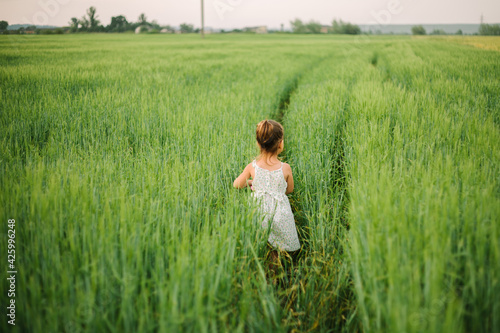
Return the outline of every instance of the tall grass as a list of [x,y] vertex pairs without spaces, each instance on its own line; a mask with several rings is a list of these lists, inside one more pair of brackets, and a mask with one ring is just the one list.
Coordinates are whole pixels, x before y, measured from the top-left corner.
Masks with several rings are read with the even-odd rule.
[[[498,178],[498,86],[498,53],[473,50],[451,44],[438,44],[427,41],[389,43],[376,39],[353,45],[355,52],[339,52],[309,75],[305,76],[292,100],[286,123],[291,132],[287,157],[296,168],[298,198],[306,218],[302,226],[310,237],[307,257],[309,261],[319,259],[322,275],[302,276],[301,283],[310,288],[297,299],[307,299],[316,293],[330,292],[329,315],[340,320],[334,325],[317,319],[326,314],[319,303],[316,308],[305,311],[304,319],[328,325],[319,329],[379,331],[400,332],[498,331],[498,319],[495,315],[498,309],[498,241],[500,234],[496,221],[499,215]],[[308,261],[304,261],[300,270],[308,272]],[[458,50],[464,53],[458,58],[451,57]],[[350,296],[350,285],[354,285],[355,297]],[[338,180],[347,177],[347,188]],[[334,257],[334,265],[322,259]],[[344,271],[345,265],[351,265],[351,272]],[[350,207],[347,215],[343,208],[346,204]]]
[[[496,296],[500,287],[498,276],[500,231],[498,227],[499,205],[499,132],[495,120],[499,104],[492,106],[488,101],[498,98],[498,86],[494,87],[492,80],[500,74],[494,60],[499,55],[446,44],[432,43],[420,40],[412,43],[394,43],[381,50],[378,69],[365,65],[366,70],[353,88],[354,94],[351,106],[351,119],[345,131],[348,144],[347,163],[351,181],[349,192],[351,197],[350,218],[352,224],[350,253],[361,321],[368,331],[444,332],[473,331],[496,331],[500,329],[497,314],[500,305]],[[461,57],[453,57],[458,51]]]
[[[498,252],[498,95],[496,53],[418,39],[381,37],[358,42],[350,37],[312,36],[209,36],[203,41],[193,36],[77,35],[73,36],[5,36],[0,39],[0,169],[0,215],[3,222],[16,218],[17,331],[118,331],[212,332],[357,331],[461,331],[498,329]],[[232,180],[256,154],[254,126],[265,117],[280,117],[285,126],[286,161],[292,165],[297,188],[291,197],[303,248],[282,286],[274,287],[265,280],[265,236],[246,191],[238,192],[231,188]],[[6,303],[6,284],[0,284],[2,304]],[[448,61],[459,50],[463,57]],[[6,252],[6,242],[0,242],[0,251]]]
[[[348,221],[347,213],[348,195],[346,188],[343,133],[348,115],[348,109],[352,82],[356,79],[355,61],[337,48],[330,56],[304,76],[298,89],[292,97],[290,107],[285,117],[285,128],[287,132],[287,159],[294,169],[295,192],[291,200],[296,209],[296,215],[299,219],[299,232],[303,237],[303,256],[299,262],[299,274],[294,282],[303,288],[297,288],[297,301],[289,305],[298,314],[303,327],[313,327],[319,331],[355,331],[358,324],[354,318],[356,310],[348,262],[346,260]],[[304,328],[297,324],[299,330]]]
[[[274,290],[265,283],[261,258],[265,251],[265,237],[248,202],[248,193],[237,193],[231,187],[232,180],[255,155],[254,128],[258,121],[273,114],[279,102],[279,95],[299,68],[315,60],[304,47],[314,46],[319,58],[331,47],[327,41],[246,38],[241,40],[223,38],[201,41],[192,37],[136,36],[66,36],[61,38],[43,37],[24,39],[19,44],[3,37],[2,55],[17,62],[1,67],[1,193],[2,221],[13,217],[17,220],[18,308],[18,329],[22,331],[236,331],[283,331],[283,315]],[[0,291],[4,301],[6,294],[3,283]]]

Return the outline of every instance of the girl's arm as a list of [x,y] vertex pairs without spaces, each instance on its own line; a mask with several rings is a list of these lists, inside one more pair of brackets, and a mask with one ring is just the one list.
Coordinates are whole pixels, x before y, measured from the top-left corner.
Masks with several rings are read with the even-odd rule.
[[239,189],[243,188],[247,186],[247,180],[249,185],[251,185],[251,179],[249,182],[248,180],[251,176],[251,171],[252,165],[250,162],[245,168],[241,174],[235,179],[233,183],[233,187]]
[[285,163],[283,164],[283,168],[285,179],[287,183],[286,195],[287,194],[289,194],[293,192],[294,188],[294,182],[291,168],[289,164]]

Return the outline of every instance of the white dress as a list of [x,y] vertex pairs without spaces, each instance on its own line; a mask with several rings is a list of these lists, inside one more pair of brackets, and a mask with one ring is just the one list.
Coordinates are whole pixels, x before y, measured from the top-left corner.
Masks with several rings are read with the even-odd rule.
[[252,163],[255,170],[255,176],[252,183],[253,190],[252,194],[253,198],[259,202],[259,209],[263,219],[262,227],[266,229],[269,228],[269,221],[272,220],[268,242],[275,248],[287,251],[294,251],[300,249],[300,243],[299,241],[294,218],[288,198],[286,194],[287,183],[284,177],[283,170],[283,163],[281,163],[281,168],[276,170],[271,171],[258,167],[255,160]]

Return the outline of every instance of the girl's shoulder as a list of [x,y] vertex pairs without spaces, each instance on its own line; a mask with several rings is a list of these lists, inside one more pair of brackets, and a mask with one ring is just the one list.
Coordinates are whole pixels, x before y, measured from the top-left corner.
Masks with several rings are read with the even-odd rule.
[[292,174],[292,170],[291,167],[288,163],[282,162],[282,170],[285,177],[288,178],[288,176]]
[[287,170],[291,172],[291,167],[288,163],[282,162],[282,166],[283,170]]
[[255,165],[255,160],[246,165],[245,170],[250,170],[254,169]]
[[256,163],[255,165],[255,160],[251,162],[245,167],[245,171],[249,173],[252,178],[254,177],[255,173],[255,169]]

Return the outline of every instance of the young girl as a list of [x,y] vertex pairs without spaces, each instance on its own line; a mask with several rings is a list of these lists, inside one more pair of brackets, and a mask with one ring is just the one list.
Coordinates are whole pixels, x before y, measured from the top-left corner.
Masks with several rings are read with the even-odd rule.
[[[260,152],[259,157],[246,166],[242,173],[234,180],[233,187],[240,189],[250,185],[253,191],[252,195],[259,203],[260,212],[263,218],[262,227],[267,229],[271,220],[270,232],[268,241],[274,249],[289,251],[295,251],[301,248],[296,229],[294,218],[287,195],[293,191],[294,185],[291,167],[286,163],[279,161],[278,156],[284,149],[284,131],[282,125],[273,120],[263,120],[257,125],[256,136]],[[277,252],[271,252],[274,262],[277,258]]]

